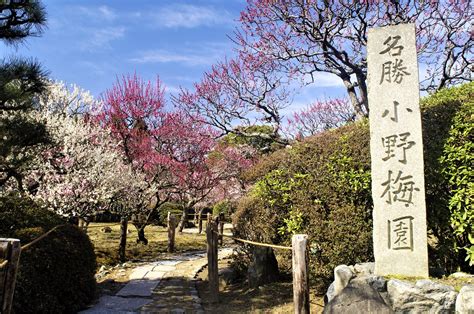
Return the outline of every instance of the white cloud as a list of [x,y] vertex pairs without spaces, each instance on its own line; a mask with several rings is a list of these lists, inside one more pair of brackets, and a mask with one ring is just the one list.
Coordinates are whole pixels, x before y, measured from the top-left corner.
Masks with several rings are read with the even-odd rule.
[[159,9],[157,13],[150,14],[154,21],[154,24],[160,27],[173,28],[192,28],[200,26],[207,26],[224,24],[229,23],[233,23],[231,15],[227,11],[221,10],[217,10],[211,7],[207,7],[184,4],[176,4]]
[[108,20],[113,20],[117,18],[117,14],[108,7],[104,5],[98,8],[98,11],[101,13],[102,17]]
[[101,5],[103,6],[95,7],[91,7],[81,6],[77,7],[76,12],[79,12],[78,13],[86,16],[93,19],[98,22],[102,22],[105,20],[110,22],[116,19],[118,16],[112,9],[105,5]]
[[138,52],[136,56],[128,60],[129,61],[142,64],[149,63],[180,63],[188,66],[211,65],[216,63],[216,61],[224,59],[225,51],[228,51],[228,43],[199,43],[199,47],[188,47],[179,51],[171,51],[163,49],[147,50]]
[[159,49],[161,50],[152,50],[141,52],[138,57],[129,60],[136,63],[181,63],[193,66],[198,65],[203,65],[212,64],[213,59],[203,55],[189,54],[179,54]]
[[178,94],[181,90],[180,88],[172,85],[169,85],[165,84],[165,89],[168,94]]
[[310,76],[306,77],[305,81],[310,84],[307,86],[315,87],[313,88],[324,87],[344,87],[344,85],[342,81],[339,77],[334,74],[325,72],[317,72],[313,74],[313,81],[312,81]]
[[84,50],[106,49],[110,49],[110,43],[115,40],[124,37],[126,31],[125,27],[105,27],[100,29],[84,29],[85,37],[88,39],[84,39],[81,43],[81,49]]

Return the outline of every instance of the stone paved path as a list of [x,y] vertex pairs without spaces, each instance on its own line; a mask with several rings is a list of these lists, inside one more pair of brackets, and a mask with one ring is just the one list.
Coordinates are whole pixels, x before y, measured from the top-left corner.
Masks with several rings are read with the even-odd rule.
[[[198,271],[207,264],[207,259],[204,253],[189,253],[173,256],[171,260],[154,262],[135,268],[129,277],[129,282],[118,292],[112,296],[103,296],[95,306],[80,313],[95,314],[122,313],[204,313],[199,296],[197,292],[194,277]],[[223,258],[232,254],[232,249],[224,248],[219,250],[219,258]]]

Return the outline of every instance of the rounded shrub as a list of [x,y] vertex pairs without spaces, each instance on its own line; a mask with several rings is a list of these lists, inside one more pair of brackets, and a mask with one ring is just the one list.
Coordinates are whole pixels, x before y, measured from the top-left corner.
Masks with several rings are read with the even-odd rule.
[[0,237],[8,237],[20,239],[23,246],[58,225],[62,225],[46,237],[27,249],[21,252],[13,306],[15,313],[73,313],[85,307],[93,299],[95,292],[95,275],[96,263],[93,247],[87,235],[76,227],[65,223],[61,217],[40,207],[31,200],[12,195],[0,197]]
[[[318,134],[263,158],[243,176],[252,185],[251,191],[240,201],[237,211],[233,216],[234,232],[242,238],[279,244],[290,245],[291,236],[296,233],[305,233],[309,235],[310,245],[310,265],[313,284],[322,292],[332,279],[333,269],[339,264],[351,264],[373,260],[372,235],[372,209],[369,136],[369,121],[365,120]],[[423,125],[426,195],[430,258],[430,264],[451,272],[457,269],[469,271],[469,262],[474,263],[473,211],[472,202],[474,191],[473,150],[474,82],[442,91],[422,100],[421,108]],[[288,254],[278,252],[283,262]]]
[[[234,216],[235,231],[239,236],[253,240],[287,245],[291,245],[291,235],[298,233],[307,233],[311,244],[310,251],[310,259],[312,282],[322,292],[331,279],[334,266],[344,263],[356,263],[372,259],[372,231],[370,185],[370,159],[368,150],[368,123],[352,125],[315,136],[264,159],[245,176],[249,179],[255,178],[255,183],[249,195],[241,201]],[[283,268],[291,267],[290,263],[291,253],[277,251],[279,261]]]

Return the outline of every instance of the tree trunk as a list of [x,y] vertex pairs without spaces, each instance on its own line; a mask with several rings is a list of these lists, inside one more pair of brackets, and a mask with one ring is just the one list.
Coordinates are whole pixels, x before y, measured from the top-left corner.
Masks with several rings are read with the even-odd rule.
[[354,85],[351,81],[350,76],[345,77],[341,77],[345,86],[355,113],[356,119],[356,120],[360,120],[362,118],[366,116],[367,115],[363,112],[362,105],[359,99],[358,100],[356,89]]
[[125,262],[126,260],[126,252],[125,254],[126,247],[127,233],[128,221],[127,217],[122,216],[121,219],[121,231],[120,236],[119,255],[119,259],[121,262]]
[[136,241],[138,243],[142,243],[145,245],[149,244],[148,243],[148,241],[146,237],[145,236],[145,230],[146,224],[142,225],[136,225],[134,226],[138,229],[137,230],[138,237]]
[[134,224],[137,230],[138,235],[137,242],[138,243],[142,243],[145,245],[149,244],[148,243],[148,241],[146,237],[145,236],[145,228],[149,223],[153,214],[156,209],[156,207],[155,207],[151,209],[150,209],[145,220],[146,221],[139,221],[135,224]]

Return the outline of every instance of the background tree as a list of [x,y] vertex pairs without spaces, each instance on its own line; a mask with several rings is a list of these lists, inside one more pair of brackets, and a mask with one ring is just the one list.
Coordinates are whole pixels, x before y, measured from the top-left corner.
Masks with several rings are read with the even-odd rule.
[[347,98],[342,98],[338,99],[330,99],[323,101],[318,101],[299,111],[293,113],[292,116],[287,118],[287,125],[284,134],[291,138],[299,139],[316,134],[325,130],[339,127],[349,122],[354,120],[353,108]]
[[[47,84],[44,78],[46,74],[35,60],[25,60],[14,58],[5,59],[0,62],[0,188],[14,179],[18,189],[22,192],[23,184],[23,173],[28,169],[28,163],[35,154],[34,150],[39,145],[47,141],[47,134],[44,127],[41,123],[31,121],[28,116],[33,104],[33,99],[36,95],[44,90]],[[40,35],[47,19],[44,8],[39,1],[1,1],[0,6],[0,40],[9,45],[14,45],[22,42],[29,36],[36,36]]]
[[248,0],[247,8],[241,14],[241,29],[236,32],[235,40],[241,47],[242,52],[258,55],[263,55],[279,65],[278,70],[285,72],[289,75],[300,74],[307,83],[318,83],[313,75],[319,72],[330,73],[337,76],[343,81],[356,116],[368,116],[367,90],[366,80],[367,72],[366,47],[367,43],[367,32],[369,28],[404,23],[415,23],[419,59],[422,68],[427,67],[427,76],[422,85],[423,89],[430,91],[437,90],[448,85],[471,80],[473,44],[471,37],[471,23],[473,16],[473,10],[468,1],[422,1],[414,0],[392,1],[378,0],[356,1],[343,0],[329,1],[316,0],[312,1],[282,1]]
[[[200,83],[194,84],[194,90],[181,89],[179,95],[173,98],[174,104],[185,112],[190,113],[193,118],[199,118],[201,122],[207,124],[220,131],[220,135],[233,134],[251,138],[258,138],[268,141],[276,141],[286,143],[278,134],[282,123],[281,110],[289,104],[289,93],[285,87],[287,78],[279,73],[276,68],[277,64],[261,53],[251,54],[242,52],[237,58],[214,65],[210,71],[205,73]],[[271,126],[271,132],[257,132],[259,128],[249,129],[249,126],[262,125]],[[236,129],[235,125],[242,126]]]

